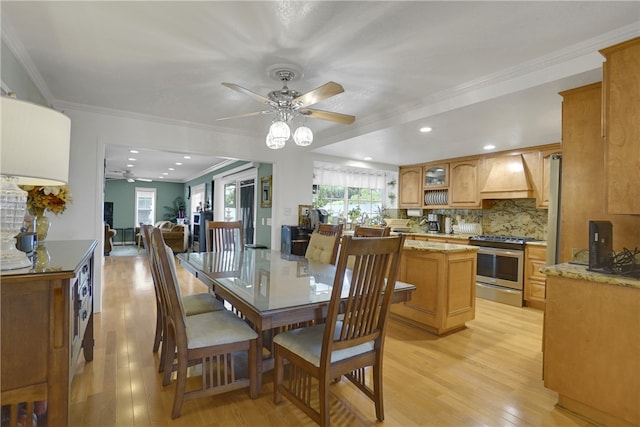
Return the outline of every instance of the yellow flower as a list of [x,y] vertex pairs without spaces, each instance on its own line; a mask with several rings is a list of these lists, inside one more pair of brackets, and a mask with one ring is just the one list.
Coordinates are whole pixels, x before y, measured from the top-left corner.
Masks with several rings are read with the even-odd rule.
[[47,209],[57,215],[65,211],[67,203],[71,203],[73,199],[69,188],[67,185],[59,186],[21,186],[21,188],[28,192],[27,209],[33,214],[43,213]]

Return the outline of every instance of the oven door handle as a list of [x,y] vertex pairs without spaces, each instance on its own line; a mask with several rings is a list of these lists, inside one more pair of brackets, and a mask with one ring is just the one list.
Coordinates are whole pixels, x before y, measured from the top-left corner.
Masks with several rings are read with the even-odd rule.
[[478,253],[500,256],[514,257],[519,258],[523,257],[523,251],[517,250],[508,250],[495,248],[491,248],[481,247],[478,251]]

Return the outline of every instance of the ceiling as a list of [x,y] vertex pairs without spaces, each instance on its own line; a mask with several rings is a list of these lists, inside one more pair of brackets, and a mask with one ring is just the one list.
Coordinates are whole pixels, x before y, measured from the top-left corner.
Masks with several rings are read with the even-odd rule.
[[[320,120],[306,120],[315,135],[313,144],[305,149],[289,143],[285,150],[308,150],[312,153],[360,160],[370,155],[376,163],[399,165],[481,153],[485,144],[493,144],[498,151],[560,141],[561,99],[557,92],[601,80],[601,62],[599,49],[640,35],[640,1],[588,1],[438,2],[432,1],[320,2],[305,1],[213,2],[60,2],[1,2],[2,36],[50,104],[63,110],[65,106],[125,114],[207,128],[221,135],[241,135],[262,145],[272,116],[263,115],[220,121],[215,119],[264,109],[252,98],[220,85],[230,81],[261,95],[282,87],[268,72],[274,65],[291,64],[302,72],[288,87],[304,93],[332,80],[343,85],[345,92],[317,103],[313,107],[357,116],[355,123],[346,125]],[[131,169],[135,176],[156,179],[182,156],[145,150]],[[164,178],[171,181],[183,181],[226,159],[217,158],[214,146],[211,153],[200,153]],[[129,154],[114,147],[107,147],[107,173],[120,178]],[[434,131],[422,135],[416,129],[429,125]]]

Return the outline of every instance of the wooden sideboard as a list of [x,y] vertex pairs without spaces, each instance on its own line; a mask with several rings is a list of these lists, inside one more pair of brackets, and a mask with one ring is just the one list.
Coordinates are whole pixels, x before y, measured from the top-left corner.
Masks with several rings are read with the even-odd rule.
[[40,244],[34,256],[33,267],[29,269],[1,271],[1,399],[3,411],[11,414],[11,425],[15,425],[18,415],[18,404],[25,404],[30,418],[34,402],[47,401],[47,422],[49,426],[67,426],[68,419],[70,386],[81,349],[87,362],[92,360],[94,343],[93,326],[94,251],[98,242],[94,240],[86,241],[48,241]]

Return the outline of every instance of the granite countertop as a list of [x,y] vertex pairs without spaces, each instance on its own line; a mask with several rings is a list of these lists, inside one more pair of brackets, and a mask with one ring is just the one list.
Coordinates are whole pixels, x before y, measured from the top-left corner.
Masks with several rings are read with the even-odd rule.
[[587,266],[583,265],[567,263],[559,264],[545,267],[540,270],[543,274],[551,276],[558,276],[573,279],[585,280],[594,282],[619,286],[630,287],[640,289],[640,279],[636,279],[623,276],[588,271]]
[[435,252],[445,253],[460,252],[476,252],[480,247],[467,245],[447,243],[434,242],[418,240],[405,240],[404,246],[404,250],[413,250]]

